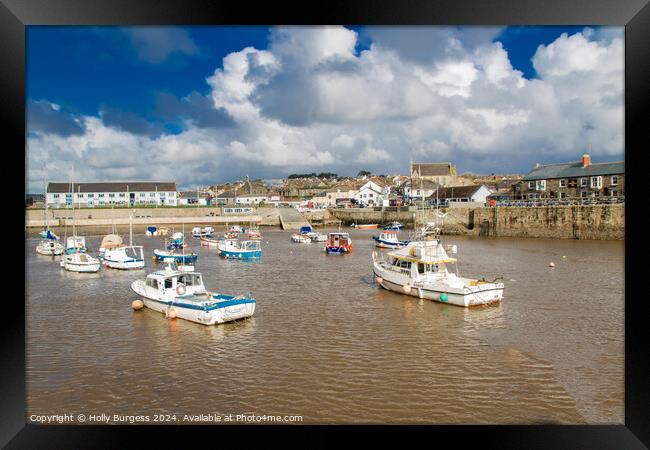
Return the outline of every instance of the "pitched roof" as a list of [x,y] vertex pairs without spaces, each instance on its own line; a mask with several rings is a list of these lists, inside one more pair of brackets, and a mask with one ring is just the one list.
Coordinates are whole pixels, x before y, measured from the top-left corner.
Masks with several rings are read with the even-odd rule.
[[[103,192],[128,192],[147,192],[160,191],[164,192],[168,191],[173,192],[177,191],[176,182],[98,182],[96,183],[74,183],[74,192],[88,193]],[[72,187],[70,183],[51,182],[47,184],[47,193],[71,193]]]
[[411,183],[413,183],[413,189],[435,189],[439,184],[433,181],[425,179],[417,179],[412,181],[411,179],[407,179],[407,180],[403,182],[400,186],[402,188],[411,187]]
[[582,166],[582,161],[566,163],[541,165],[533,170],[523,177],[523,181],[547,179],[573,178],[582,177],[604,175],[625,174],[624,162],[615,162],[591,164],[585,167]]
[[418,172],[422,176],[447,176],[452,175],[452,167],[453,167],[451,163],[411,163],[411,172]]
[[438,188],[437,193],[435,192],[427,198],[433,199],[460,198],[469,198],[473,196],[483,185],[471,185],[469,186],[462,186],[440,187]]

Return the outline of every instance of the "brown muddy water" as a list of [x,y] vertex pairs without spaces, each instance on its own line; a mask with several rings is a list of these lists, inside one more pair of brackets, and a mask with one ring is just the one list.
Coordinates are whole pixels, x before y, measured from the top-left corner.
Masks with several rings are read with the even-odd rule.
[[[161,266],[147,258],[145,271],[120,271],[103,268],[100,274],[76,274],[63,271],[53,258],[35,254],[36,238],[26,239],[27,421],[34,414],[105,414],[109,415],[202,414],[302,415],[302,423],[399,423],[466,424],[559,423],[622,424],[624,419],[624,242],[495,238],[447,237],[444,242],[458,244],[459,272],[467,276],[504,276],[505,297],[501,304],[467,309],[389,292],[374,285],[371,268],[372,230],[351,231],[355,251],[348,256],[325,256],[322,244],[293,244],[289,231],[264,229],[262,260],[253,262],[227,261],[189,237],[190,248],[200,253],[195,268],[204,274],[206,288],[228,294],[251,292],[258,302],[252,319],[211,327],[166,317],[152,310],[132,311],[130,304],[136,297],[129,284]],[[149,257],[162,240],[139,233],[134,237]],[[86,233],[91,249],[97,250],[102,236]]]

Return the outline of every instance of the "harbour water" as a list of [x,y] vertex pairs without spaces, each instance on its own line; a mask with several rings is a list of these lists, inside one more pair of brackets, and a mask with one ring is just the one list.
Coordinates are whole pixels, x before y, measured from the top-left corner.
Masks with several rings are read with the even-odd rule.
[[[371,268],[372,230],[350,230],[355,250],[348,256],[326,256],[321,243],[294,244],[288,231],[263,229],[263,259],[249,262],[223,260],[213,248],[200,247],[198,241],[188,236],[189,248],[199,253],[196,269],[204,274],[207,289],[229,294],[250,292],[258,302],[252,319],[210,327],[166,317],[151,310],[132,311],[130,282],[161,266],[147,258],[145,271],[121,271],[104,269],[98,274],[65,273],[52,258],[35,254],[38,239],[26,239],[27,415],[75,413],[116,414],[208,414],[303,415],[302,423],[378,423],[495,424],[556,423],[623,424],[624,416],[624,243],[620,241],[589,241],[449,236],[444,242],[458,244],[459,272],[467,276],[505,277],[504,301],[500,304],[468,309],[419,299],[382,290],[374,283]],[[162,238],[135,235],[149,257],[162,245]],[[96,251],[102,236],[87,236],[89,246]]]

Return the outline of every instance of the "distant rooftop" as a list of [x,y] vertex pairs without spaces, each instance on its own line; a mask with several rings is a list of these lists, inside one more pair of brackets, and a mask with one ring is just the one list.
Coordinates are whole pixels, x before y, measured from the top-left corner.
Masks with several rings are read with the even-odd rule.
[[[148,192],[152,191],[173,192],[177,190],[175,182],[142,182],[135,181],[131,182],[118,182],[74,183],[74,192],[86,193],[105,192]],[[71,183],[51,182],[47,185],[47,193],[68,193],[72,192],[72,187]]]
[[552,179],[573,178],[603,175],[625,174],[625,169],[624,162],[592,163],[583,168],[582,161],[565,163],[540,165],[523,177],[523,181],[528,181],[546,179]]

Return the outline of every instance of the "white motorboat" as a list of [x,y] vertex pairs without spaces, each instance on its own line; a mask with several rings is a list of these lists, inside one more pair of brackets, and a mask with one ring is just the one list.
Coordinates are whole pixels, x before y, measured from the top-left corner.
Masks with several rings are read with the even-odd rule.
[[466,307],[497,302],[503,299],[504,284],[496,279],[492,281],[480,279],[463,278],[449,271],[447,266],[456,263],[456,259],[449,257],[441,241],[440,234],[440,228],[432,224],[427,224],[422,229],[419,235],[404,248],[390,252],[385,257],[373,252],[373,270],[376,282],[385,289],[413,296]]
[[144,255],[143,250],[143,246],[127,245],[107,249],[103,254],[102,261],[105,266],[116,269],[141,269],[145,267]]
[[36,252],[42,255],[52,256],[55,255],[60,255],[63,253],[64,249],[63,245],[56,240],[52,239],[42,239],[39,243],[36,248]]
[[327,235],[317,232],[311,231],[313,232],[306,233],[306,235],[311,241],[312,242],[326,242],[327,240]]
[[311,243],[312,241],[310,237],[305,234],[294,234],[291,236],[291,240],[295,243]]
[[60,263],[61,267],[68,271],[75,272],[87,272],[91,273],[98,272],[101,266],[101,261],[97,258],[85,253],[73,253],[64,255]]
[[[247,295],[232,296],[206,291],[201,274],[188,269],[180,270],[174,264],[169,263],[164,270],[157,271],[147,275],[146,280],[136,280],[131,285],[132,290],[142,298],[143,305],[151,309],[165,314],[167,318],[179,318],[206,325],[213,325],[251,317],[255,310],[256,300]],[[134,305],[135,310],[142,305],[136,305],[137,300]]]

